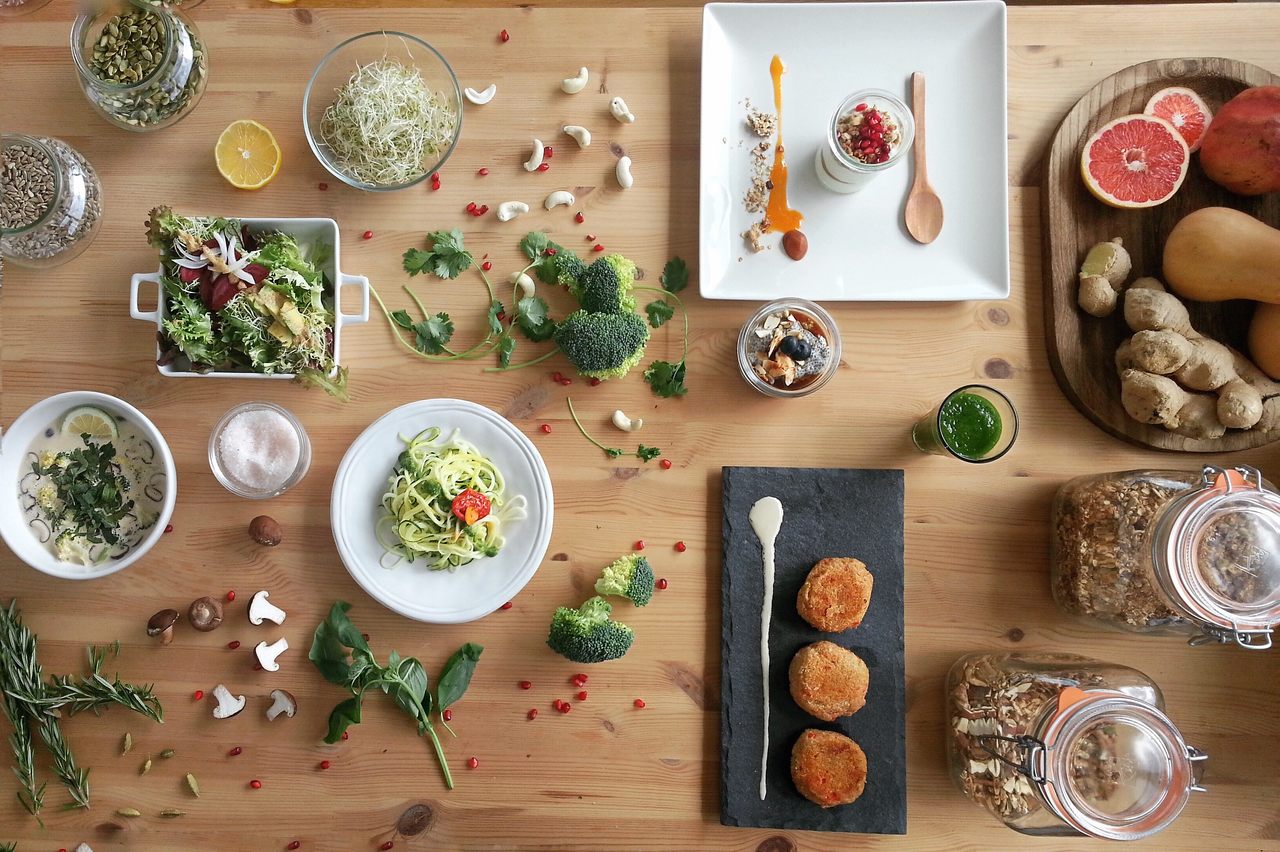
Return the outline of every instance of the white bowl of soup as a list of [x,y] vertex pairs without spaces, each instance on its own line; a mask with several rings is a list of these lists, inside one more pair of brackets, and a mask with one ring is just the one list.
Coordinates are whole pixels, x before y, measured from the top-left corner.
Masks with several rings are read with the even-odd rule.
[[176,501],[176,469],[170,449],[156,426],[134,406],[110,395],[85,390],[54,395],[28,408],[0,436],[0,537],[19,559],[45,574],[66,579],[90,579],[122,571],[143,557],[155,545],[169,521]]

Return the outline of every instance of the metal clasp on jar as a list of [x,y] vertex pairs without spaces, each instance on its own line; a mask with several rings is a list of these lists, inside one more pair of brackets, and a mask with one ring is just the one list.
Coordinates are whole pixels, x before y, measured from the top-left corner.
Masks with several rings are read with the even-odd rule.
[[[980,735],[975,739],[988,754],[1023,775],[1036,784],[1046,784],[1045,758],[1046,746],[1042,740],[1030,735],[1022,735],[1015,737],[996,735]],[[986,742],[995,741],[1010,743],[1023,750],[1023,757],[1019,763],[1004,757]]]
[[1254,650],[1266,650],[1271,648],[1273,644],[1271,630],[1209,629],[1204,632],[1188,640],[1188,646],[1197,647],[1210,644],[1227,644],[1234,643],[1243,648]]
[[[1229,493],[1242,486],[1259,490],[1263,489],[1263,478],[1259,469],[1255,467],[1246,465],[1239,465],[1229,469],[1211,465],[1205,465],[1202,469],[1201,485],[1206,488],[1217,485],[1220,478],[1224,493]],[[1238,473],[1238,478],[1231,476]]]

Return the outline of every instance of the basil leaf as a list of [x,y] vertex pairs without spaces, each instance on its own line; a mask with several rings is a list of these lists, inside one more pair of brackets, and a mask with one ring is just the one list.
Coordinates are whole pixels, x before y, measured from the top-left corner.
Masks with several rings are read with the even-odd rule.
[[339,703],[331,712],[328,722],[328,732],[324,741],[331,744],[338,742],[348,727],[361,721],[361,698],[357,696]]
[[442,711],[460,699],[467,690],[484,647],[474,643],[465,643],[448,660],[442,670],[437,687],[437,709]]
[[420,662],[415,658],[403,658],[396,666],[388,668],[395,678],[387,684],[387,691],[405,713],[418,720],[423,710],[419,706],[427,691],[428,681],[427,676]]

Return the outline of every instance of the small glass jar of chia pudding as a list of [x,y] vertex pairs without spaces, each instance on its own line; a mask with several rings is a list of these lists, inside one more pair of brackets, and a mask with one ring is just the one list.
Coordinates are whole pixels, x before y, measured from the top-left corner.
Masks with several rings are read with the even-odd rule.
[[842,351],[839,331],[832,316],[817,304],[803,299],[782,299],[764,305],[743,325],[738,342],[738,360],[741,373],[748,384],[765,395],[782,398],[804,396],[814,392],[831,380],[839,366]]
[[815,163],[818,178],[824,187],[836,193],[849,194],[861,190],[877,175],[896,166],[912,146],[914,137],[914,120],[911,110],[898,98],[886,90],[866,89],[852,94],[843,100],[833,115],[826,144],[819,147]]

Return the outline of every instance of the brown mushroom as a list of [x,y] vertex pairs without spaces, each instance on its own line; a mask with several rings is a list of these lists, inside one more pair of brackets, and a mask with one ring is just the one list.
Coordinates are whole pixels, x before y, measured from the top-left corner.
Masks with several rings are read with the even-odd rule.
[[264,546],[273,547],[281,543],[283,534],[281,525],[274,519],[265,515],[254,517],[249,526],[249,535],[256,542]]
[[175,626],[179,618],[179,613],[173,609],[165,609],[155,613],[149,620],[146,628],[148,636],[159,637],[161,645],[167,645],[171,643]]
[[221,602],[211,596],[205,596],[192,602],[188,612],[188,618],[193,628],[202,632],[214,631],[223,621],[223,611]]

